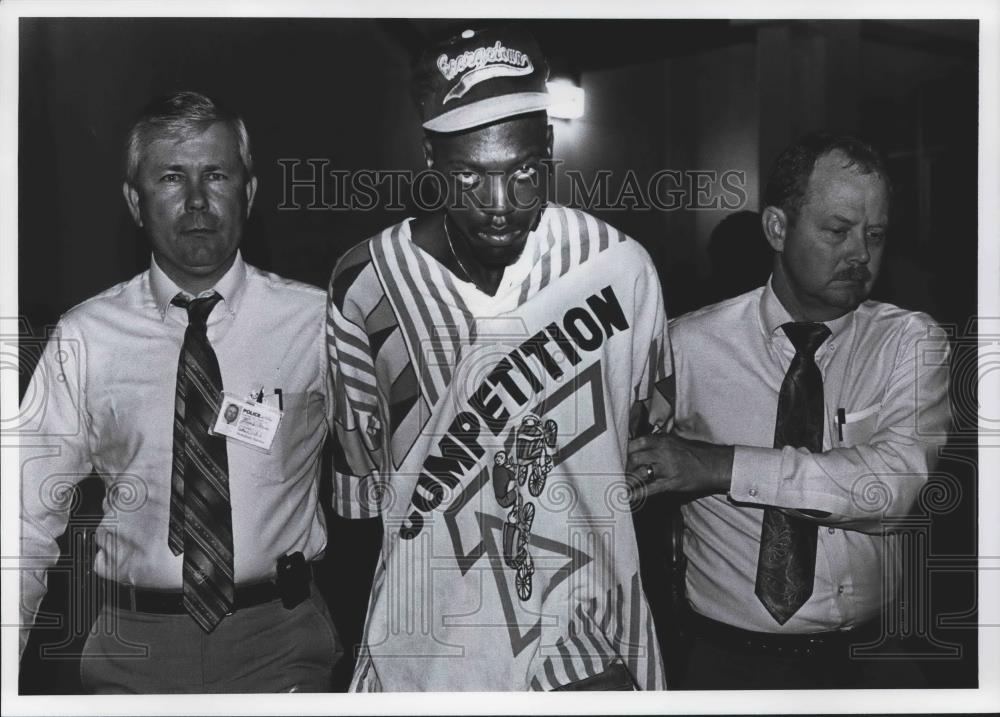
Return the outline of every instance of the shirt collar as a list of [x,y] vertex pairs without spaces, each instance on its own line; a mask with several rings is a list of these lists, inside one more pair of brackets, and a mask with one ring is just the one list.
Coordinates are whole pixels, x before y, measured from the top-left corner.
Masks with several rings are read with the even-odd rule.
[[[783,324],[794,321],[775,293],[772,284],[773,276],[768,279],[759,303],[759,317],[761,330],[767,338],[773,338],[779,331]],[[855,311],[851,311],[844,315],[830,321],[823,322],[831,332],[831,338],[835,338],[845,330],[854,320]]]
[[[247,267],[238,250],[233,264],[212,288],[198,295],[203,297],[216,291],[222,298],[222,302],[230,314],[235,317],[246,288]],[[165,317],[172,300],[180,293],[190,297],[190,293],[177,286],[157,264],[154,257],[151,257],[149,276],[150,289],[157,309],[162,321]]]

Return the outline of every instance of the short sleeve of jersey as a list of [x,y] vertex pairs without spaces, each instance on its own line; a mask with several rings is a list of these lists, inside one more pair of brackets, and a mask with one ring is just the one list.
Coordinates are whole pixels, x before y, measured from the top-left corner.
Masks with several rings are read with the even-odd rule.
[[340,516],[347,518],[368,518],[377,516],[380,475],[381,418],[372,349],[365,325],[363,309],[351,296],[359,290],[365,268],[366,243],[347,253],[335,269],[329,286],[326,325],[328,359],[329,422],[334,436],[333,477],[333,507]]
[[[636,349],[633,353],[636,362],[634,374],[639,379],[634,388],[634,401],[636,408],[633,412],[633,421],[648,422],[648,427],[659,425],[663,431],[670,431],[673,421],[673,362],[666,315],[660,282],[652,262],[644,250],[639,249],[644,259],[636,279],[634,314],[636,318]],[[648,341],[648,350],[641,351]]]

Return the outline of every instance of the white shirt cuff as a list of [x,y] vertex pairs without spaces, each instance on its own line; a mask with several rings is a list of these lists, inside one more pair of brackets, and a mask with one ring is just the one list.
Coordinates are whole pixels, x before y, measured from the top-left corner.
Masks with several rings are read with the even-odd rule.
[[776,503],[782,459],[782,451],[771,448],[765,448],[736,445],[734,451],[732,477],[729,495],[734,502],[742,503],[772,505]]

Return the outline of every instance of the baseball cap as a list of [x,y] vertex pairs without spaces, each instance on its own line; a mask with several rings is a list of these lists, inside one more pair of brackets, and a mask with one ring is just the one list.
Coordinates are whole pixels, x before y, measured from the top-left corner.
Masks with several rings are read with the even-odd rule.
[[549,104],[546,82],[548,75],[548,65],[537,44],[530,34],[511,25],[477,29],[468,29],[428,48],[418,62],[414,78],[414,91],[424,128],[436,132],[456,132],[510,117],[546,109]]

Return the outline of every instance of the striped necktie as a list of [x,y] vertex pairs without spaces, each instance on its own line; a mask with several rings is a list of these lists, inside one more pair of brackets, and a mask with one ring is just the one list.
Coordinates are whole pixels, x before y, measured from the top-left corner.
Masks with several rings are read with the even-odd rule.
[[[764,509],[756,578],[755,593],[766,609],[779,624],[785,624],[811,596],[813,589],[817,543],[817,524],[786,513],[776,508],[768,507]],[[824,412],[824,396],[822,375],[815,361],[815,352],[832,333],[823,323],[803,322],[789,322],[781,326],[796,350],[780,388],[775,429],[774,447],[805,447],[812,453],[822,452]]]
[[178,365],[174,428],[173,457],[168,545],[175,555],[183,554],[183,600],[185,607],[202,629],[210,633],[232,608],[234,595],[232,525],[226,440],[223,436],[208,435],[219,407],[219,398],[223,387],[218,361],[206,334],[206,320],[221,296],[214,292],[212,296],[189,300],[178,294],[171,303],[188,309],[188,321]]

